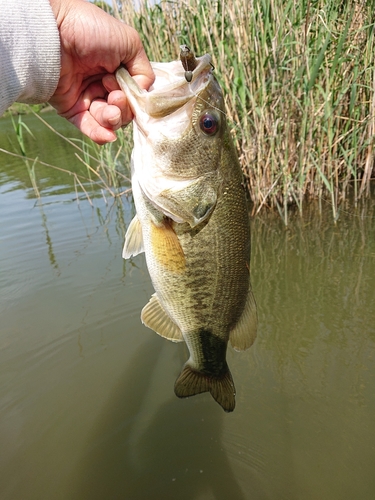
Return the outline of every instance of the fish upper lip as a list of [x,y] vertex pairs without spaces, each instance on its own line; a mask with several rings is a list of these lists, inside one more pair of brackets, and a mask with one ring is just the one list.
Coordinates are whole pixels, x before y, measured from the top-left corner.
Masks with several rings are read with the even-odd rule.
[[145,132],[146,115],[152,118],[161,118],[167,116],[180,108],[196,96],[197,93],[208,84],[209,80],[208,76],[212,72],[211,56],[206,54],[196,59],[198,63],[192,74],[192,79],[189,83],[185,77],[185,71],[180,61],[174,61],[170,63],[151,63],[156,76],[155,82],[148,91],[141,89],[123,66],[116,71],[116,77],[121,88],[125,92],[134,115],[138,126]]

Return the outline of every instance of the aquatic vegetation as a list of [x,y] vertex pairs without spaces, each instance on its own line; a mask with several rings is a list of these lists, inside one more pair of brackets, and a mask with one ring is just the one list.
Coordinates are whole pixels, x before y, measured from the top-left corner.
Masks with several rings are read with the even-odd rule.
[[329,197],[333,207],[333,216],[337,217],[337,206],[353,189],[356,200],[369,193],[369,185],[374,176],[373,138],[375,129],[374,114],[375,104],[374,30],[373,1],[338,2],[317,0],[289,1],[231,0],[227,2],[215,0],[185,0],[177,2],[162,1],[154,5],[141,1],[135,10],[128,1],[121,0],[114,3],[114,13],[140,32],[150,59],[158,61],[169,60],[177,56],[180,44],[187,44],[197,55],[208,52],[212,55],[217,77],[226,97],[226,109],[247,185],[256,214],[264,207],[277,208],[286,223],[289,204],[296,204],[302,211],[302,202],[308,197]]
[[[269,0],[232,0],[225,2],[217,0],[146,1],[132,2],[118,0],[113,3],[113,14],[136,28],[142,36],[149,58],[154,61],[169,61],[177,58],[181,44],[186,44],[198,55],[211,53],[215,69],[215,74],[224,92],[227,117],[255,214],[266,208],[277,210],[288,225],[289,207],[296,206],[301,213],[307,199],[330,200],[334,219],[338,216],[339,205],[349,197],[356,203],[359,199],[369,196],[371,181],[375,179],[374,161],[375,105],[375,56],[373,2],[369,0],[348,2],[340,1],[304,0],[300,2]],[[84,140],[77,152],[80,161],[87,166],[88,178],[97,183],[111,195],[121,194],[132,145],[130,128],[118,132],[119,141],[100,147]]]
[[36,157],[34,160],[27,158],[24,137],[24,132],[31,135],[33,138],[33,135],[30,129],[22,120],[21,115],[18,115],[17,122],[13,116],[11,116],[12,125],[16,135],[17,142],[20,152],[20,156],[23,160],[26,166],[33,189],[36,197],[40,199],[40,194],[38,189],[35,171],[35,166],[38,160]]

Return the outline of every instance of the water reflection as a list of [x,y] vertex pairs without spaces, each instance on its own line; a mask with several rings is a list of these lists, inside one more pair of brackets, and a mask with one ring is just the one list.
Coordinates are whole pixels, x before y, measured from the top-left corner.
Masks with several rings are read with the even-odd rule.
[[38,202],[37,205],[39,209],[40,213],[41,220],[42,226],[45,232],[45,240],[48,251],[48,257],[51,265],[54,270],[59,274],[59,268],[53,248],[52,237],[51,239],[50,233],[48,228],[48,224],[47,217],[44,211],[42,203]]
[[[30,199],[35,199],[35,192],[39,191],[43,199],[52,195],[65,195],[65,199],[90,200],[108,196],[105,191],[117,192],[118,182],[122,183],[121,192],[129,190],[128,172],[129,154],[128,148],[120,147],[116,144],[107,145],[105,150],[101,149],[96,145],[87,141],[74,126],[53,112],[47,112],[40,116],[34,115],[22,115],[22,121],[32,130],[33,134],[23,133],[24,149],[26,156],[23,161],[19,156],[21,151],[10,117],[0,119],[0,183],[7,186],[7,190],[12,191],[22,188]],[[110,166],[114,157],[117,174],[116,176]]]
[[80,499],[124,498],[138,499],[153,498],[210,499],[225,500],[229,498],[240,500],[245,498],[237,482],[222,444],[222,427],[225,416],[213,411],[211,401],[198,399],[187,404],[176,399],[172,392],[173,385],[169,387],[169,399],[161,406],[156,395],[152,394],[154,378],[161,380],[157,373],[163,346],[160,342],[150,341],[138,349],[113,391],[104,412],[100,417],[77,472],[78,486],[75,498]]
[[[350,498],[354,496],[369,499],[375,492],[375,482],[369,471],[375,464],[375,432],[371,417],[375,411],[374,388],[375,329],[374,325],[375,297],[373,290],[373,279],[375,275],[375,221],[374,202],[370,200],[365,211],[342,211],[340,219],[335,226],[315,204],[307,208],[304,218],[296,216],[288,229],[276,220],[258,219],[253,223],[253,280],[259,307],[260,333],[254,351],[254,361],[258,363],[257,376],[261,378],[265,391],[260,399],[265,417],[274,427],[264,442],[266,448],[272,435],[277,435],[277,444],[288,466],[284,472],[285,490],[280,483],[278,492],[284,491],[286,498]],[[274,464],[270,469],[281,474],[283,468]],[[267,458],[275,456],[274,452],[265,450]],[[319,494],[314,490],[318,484]]]

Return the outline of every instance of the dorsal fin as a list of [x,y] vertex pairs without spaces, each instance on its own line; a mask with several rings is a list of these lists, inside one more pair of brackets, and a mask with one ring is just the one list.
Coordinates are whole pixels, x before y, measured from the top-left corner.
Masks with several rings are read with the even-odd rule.
[[174,342],[180,342],[184,340],[182,333],[178,326],[173,322],[160,303],[155,293],[153,294],[149,302],[143,307],[141,314],[141,320],[146,326],[165,338]]
[[144,252],[143,236],[142,232],[142,228],[139,219],[137,215],[135,215],[128,227],[125,237],[125,241],[123,249],[122,258],[126,259]]
[[240,351],[248,349],[252,345],[255,340],[257,331],[257,312],[255,299],[250,286],[249,289],[247,299],[244,310],[240,319],[233,330],[230,332],[229,339],[232,346],[235,350]]

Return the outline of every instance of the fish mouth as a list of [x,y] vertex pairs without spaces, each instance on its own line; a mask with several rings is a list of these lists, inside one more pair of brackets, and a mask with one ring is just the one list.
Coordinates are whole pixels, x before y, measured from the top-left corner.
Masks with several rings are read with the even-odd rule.
[[135,122],[145,136],[147,136],[147,130],[151,122],[155,119],[164,118],[185,106],[188,102],[195,101],[198,93],[205,89],[210,82],[213,67],[211,61],[211,57],[208,53],[200,57],[194,58],[195,66],[193,70],[186,71],[182,62],[180,60],[164,63],[160,63],[150,62],[155,74],[155,81],[148,91],[141,89],[125,68],[121,66],[116,72],[116,78],[122,91],[126,94],[129,104],[135,117]]

